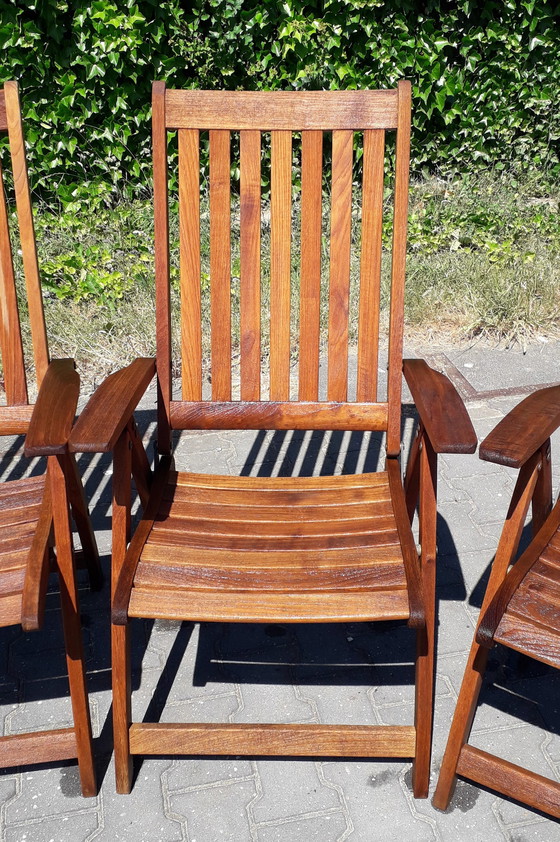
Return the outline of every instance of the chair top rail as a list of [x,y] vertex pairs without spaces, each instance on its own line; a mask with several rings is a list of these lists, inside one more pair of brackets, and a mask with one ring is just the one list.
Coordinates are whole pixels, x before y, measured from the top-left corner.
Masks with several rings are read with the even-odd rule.
[[196,128],[202,130],[218,128],[232,130],[254,129],[257,124],[261,131],[282,130],[340,130],[397,129],[398,105],[398,90],[281,92],[219,91],[179,90],[167,89],[165,99],[165,126],[170,129]]

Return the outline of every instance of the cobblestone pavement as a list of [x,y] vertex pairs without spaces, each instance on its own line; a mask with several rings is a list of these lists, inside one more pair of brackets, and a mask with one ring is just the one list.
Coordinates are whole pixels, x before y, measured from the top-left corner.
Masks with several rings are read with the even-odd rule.
[[[560,824],[462,781],[446,814],[411,796],[410,764],[397,761],[148,758],[139,765],[132,795],[116,796],[112,764],[110,715],[109,592],[107,584],[99,594],[81,593],[100,792],[96,799],[82,799],[75,763],[0,772],[0,842],[115,840],[214,842],[258,842],[412,840],[505,840],[519,842],[560,840]],[[135,718],[247,721],[258,718],[281,722],[407,723],[411,722],[413,634],[403,626],[355,624],[310,627],[176,624],[172,622],[134,623],[133,676]],[[480,461],[477,456],[444,457],[439,466],[439,624],[432,792],[490,565],[516,472]],[[503,650],[494,651],[472,741],[482,747],[499,747],[503,756],[560,779],[560,677],[552,670]],[[180,437],[176,450],[178,465],[197,471],[285,475],[373,470],[381,458],[382,444],[374,435],[301,433],[202,433]],[[26,635],[17,629],[2,629],[0,645],[0,715],[5,733],[67,724],[69,713],[56,593],[51,593],[44,632]],[[535,384],[558,381],[559,345],[533,346],[525,353],[479,347],[424,350],[433,362],[446,369],[461,390],[480,438]],[[83,456],[80,461],[108,571],[110,512],[110,461]],[[0,455],[0,472],[4,480],[19,474],[21,440],[12,440]],[[137,415],[147,438],[154,428],[154,397],[150,392]],[[405,457],[415,421],[411,407],[404,413]]]

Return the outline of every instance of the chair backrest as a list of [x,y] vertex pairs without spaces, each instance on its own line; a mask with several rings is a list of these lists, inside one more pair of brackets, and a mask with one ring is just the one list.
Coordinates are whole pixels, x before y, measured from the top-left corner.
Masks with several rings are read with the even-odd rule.
[[[389,455],[399,453],[403,316],[411,107],[410,82],[402,81],[395,90],[298,92],[217,92],[167,89],[162,81],[153,85],[153,130],[157,321],[157,364],[160,392],[158,444],[162,452],[168,451],[171,429],[206,428],[385,430]],[[378,391],[383,212],[386,156],[385,133],[396,131],[393,178],[392,245],[388,339],[388,394],[380,401]],[[182,395],[180,401],[172,396],[170,252],[171,208],[178,207]],[[348,401],[349,301],[359,295],[355,399]],[[170,131],[178,134],[178,202],[169,202]],[[239,388],[232,374],[232,299],[239,298]],[[358,229],[360,243],[359,290],[351,286],[351,242]],[[265,207],[260,197],[264,149],[270,150],[270,198]],[[320,336],[326,334],[326,395],[320,395]],[[268,375],[263,377],[263,327],[269,324]],[[329,199],[323,201],[324,161],[330,166]],[[262,233],[270,239],[270,261],[261,262]],[[355,184],[355,143],[361,154],[361,184]],[[201,145],[208,146],[209,168],[201,179]],[[292,287],[299,284],[299,315],[292,313]],[[329,255],[328,288],[321,267],[324,249]],[[353,211],[353,194],[361,193],[361,212]],[[330,231],[322,228],[325,210],[330,214]],[[211,382],[210,395],[204,395],[206,380]],[[210,244],[205,272],[205,242]],[[239,258],[235,252],[238,233]]]
[[10,215],[5,192],[3,165],[7,164],[11,169],[18,229],[14,234],[21,252],[25,280],[27,304],[32,340],[36,381],[39,386],[46,371],[49,359],[32,212],[17,82],[6,82],[0,93],[0,134],[7,133],[9,152],[5,157],[8,161],[0,161],[0,348],[6,405],[0,406],[0,434],[12,434],[25,433],[31,413],[24,355],[10,231]]

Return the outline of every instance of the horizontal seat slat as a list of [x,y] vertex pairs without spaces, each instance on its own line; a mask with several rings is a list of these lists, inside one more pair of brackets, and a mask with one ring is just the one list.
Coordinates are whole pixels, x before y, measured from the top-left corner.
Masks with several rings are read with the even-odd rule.
[[230,550],[234,552],[252,551],[257,545],[260,552],[282,553],[289,551],[296,551],[302,554],[302,559],[310,551],[328,551],[336,549],[342,551],[357,547],[365,549],[386,546],[400,546],[396,529],[374,532],[360,533],[356,535],[298,535],[268,536],[260,535],[256,532],[246,535],[223,535],[218,533],[206,534],[204,532],[183,530],[178,523],[176,529],[169,528],[167,520],[163,527],[154,526],[150,539],[151,546],[160,545],[189,547],[213,550]]
[[[296,568],[305,566],[330,567],[337,564],[356,564],[365,563],[369,555],[370,564],[402,560],[400,546],[395,544],[373,548],[351,548],[343,550],[337,548],[318,550],[287,550],[277,553],[268,551],[262,552],[258,550],[249,551],[243,550],[238,551],[222,549],[209,550],[193,547],[186,543],[181,542],[178,537],[170,544],[159,543],[150,539],[146,544],[141,556],[141,561],[152,561],[162,564],[180,563],[183,556],[190,564],[203,567],[208,561],[228,567],[240,565],[253,568],[274,568],[280,563],[282,567],[290,564]],[[344,556],[344,562],[336,561]]]
[[218,512],[216,519],[197,517],[195,513],[188,517],[178,513],[174,507],[172,516],[168,517],[161,524],[157,520],[153,529],[158,532],[178,532],[187,531],[208,536],[216,536],[225,539],[235,536],[258,538],[274,536],[278,538],[289,537],[295,538],[316,536],[331,537],[346,535],[360,536],[373,532],[377,533],[386,532],[394,528],[394,519],[388,516],[367,518],[306,520],[305,524],[288,517],[284,520],[266,520],[254,517],[249,520],[249,512],[241,510],[240,515],[244,514],[246,519],[221,519]]
[[334,130],[345,129],[358,130],[376,128],[393,129],[397,127],[397,111],[398,95],[396,90],[348,91],[298,91],[276,92],[175,90],[165,91],[165,122],[168,129],[196,128],[201,130],[216,129],[241,130],[254,129],[257,124],[262,131],[273,130]]
[[[262,505],[253,509],[252,523],[307,523],[340,522],[350,520],[368,519],[377,514],[381,517],[392,516],[391,504],[389,500],[381,500],[374,503],[370,501],[362,503],[358,502],[346,505],[314,506],[272,506]],[[159,517],[164,517],[172,511],[173,516],[186,519],[197,518],[205,521],[212,520],[235,520],[239,522],[247,520],[251,513],[247,505],[225,505],[217,502],[195,503],[171,501],[163,501]]]
[[299,490],[295,486],[293,490],[263,490],[256,493],[253,488],[223,489],[176,487],[168,486],[164,494],[163,500],[182,501],[192,503],[225,506],[231,505],[240,506],[245,504],[257,510],[263,508],[308,506],[313,508],[330,507],[346,508],[356,503],[374,503],[380,500],[390,500],[388,488],[381,486],[370,488],[366,486],[345,489],[343,494],[335,488],[328,488],[324,490]]
[[263,492],[305,490],[327,490],[336,489],[388,487],[388,477],[386,472],[379,471],[370,473],[315,476],[270,477],[266,476],[234,476],[210,474],[200,474],[189,472],[169,472],[169,484],[179,487],[222,489],[256,489]]
[[133,588],[130,600],[128,613],[130,617],[169,619],[187,619],[194,622],[254,622],[258,623],[281,622],[299,623],[314,622],[352,622],[409,619],[409,604],[406,590],[342,592],[338,590],[328,593],[307,592],[303,593],[231,592],[226,599],[223,593],[187,590]]
[[494,640],[516,650],[524,653],[556,668],[560,668],[560,635],[558,631],[531,621],[512,612],[507,612],[502,618],[494,636]]
[[219,588],[234,591],[257,591],[272,590],[278,593],[285,592],[288,588],[302,591],[325,590],[371,590],[407,587],[402,566],[398,561],[375,565],[362,565],[328,566],[305,568],[283,567],[279,564],[267,569],[260,567],[251,568],[240,565],[227,567],[209,562],[203,566],[194,567],[186,561],[181,565],[172,563],[167,565],[140,562],[136,572],[135,583],[138,588],[162,588],[201,590]]
[[236,401],[224,402],[202,401],[198,402],[170,401],[170,420],[172,429],[222,429],[227,430],[246,429],[362,431],[383,431],[387,430],[388,408],[386,403],[297,402],[284,401]]

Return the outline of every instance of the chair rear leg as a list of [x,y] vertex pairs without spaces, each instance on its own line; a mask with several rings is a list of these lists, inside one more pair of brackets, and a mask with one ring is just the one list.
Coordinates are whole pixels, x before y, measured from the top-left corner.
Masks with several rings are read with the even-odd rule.
[[438,809],[443,810],[447,809],[455,788],[457,778],[456,773],[457,766],[462,748],[467,743],[476,709],[488,658],[489,650],[473,642],[458,699],[438,780],[432,803]]
[[131,685],[130,662],[130,639],[129,626],[116,625],[112,624],[112,672],[113,694],[113,724],[116,788],[118,793],[125,794],[131,792],[132,782],[132,757],[130,751],[129,730],[131,722]]

